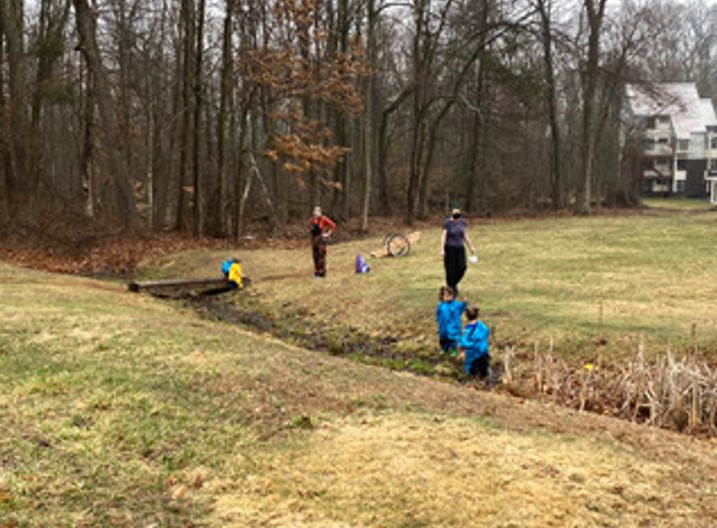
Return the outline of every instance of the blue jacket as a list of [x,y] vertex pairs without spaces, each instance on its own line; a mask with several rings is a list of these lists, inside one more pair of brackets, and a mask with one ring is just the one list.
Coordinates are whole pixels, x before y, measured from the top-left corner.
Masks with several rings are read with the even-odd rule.
[[231,266],[234,262],[235,261],[231,258],[224,261],[221,266],[221,270],[223,274],[227,277],[228,277]]
[[447,302],[443,301],[439,302],[436,308],[435,317],[438,327],[439,340],[451,340],[457,343],[461,337],[461,317],[466,307],[466,303],[453,300]]
[[463,335],[460,340],[460,347],[465,351],[465,370],[468,374],[470,367],[474,361],[489,352],[488,339],[490,331],[484,323],[480,321],[467,324]]

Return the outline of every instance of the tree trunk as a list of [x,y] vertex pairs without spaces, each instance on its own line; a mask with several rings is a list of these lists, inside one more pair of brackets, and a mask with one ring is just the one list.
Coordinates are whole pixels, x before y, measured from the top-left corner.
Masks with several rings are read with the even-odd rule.
[[426,113],[425,101],[427,85],[427,62],[429,58],[427,54],[427,41],[428,37],[426,29],[428,14],[426,10],[429,4],[426,0],[417,0],[414,14],[415,34],[412,46],[412,69],[414,90],[412,104],[412,126],[410,140],[409,168],[405,222],[412,226],[416,216],[421,180],[421,171],[423,164],[423,152],[425,143],[426,127]]
[[589,29],[587,59],[583,76],[583,109],[581,147],[581,165],[582,187],[578,204],[578,213],[587,215],[591,213],[592,190],[594,167],[595,141],[596,140],[594,114],[599,71],[600,35],[604,14],[606,0],[584,0],[584,4],[587,15]]
[[437,146],[438,141],[438,137],[442,122],[448,114],[453,105],[453,98],[451,101],[447,102],[438,113],[431,126],[423,162],[421,183],[420,183],[417,212],[420,219],[425,219],[428,214],[428,198],[430,187],[429,175],[431,171],[432,164]]
[[[470,129],[469,133],[470,137],[469,143],[468,176],[465,185],[465,190],[464,192],[466,201],[464,205],[466,212],[475,212],[477,207],[476,200],[476,183],[480,175],[478,168],[479,140],[479,128],[481,125],[481,118],[478,111],[474,111],[472,116]],[[447,203],[447,210],[451,205]]]
[[[302,58],[303,70],[302,77],[306,82],[313,77],[311,62],[311,42],[309,32],[309,25],[299,19],[297,31],[298,37],[299,48]],[[311,168],[308,172],[309,203],[307,205],[307,211],[320,204],[322,200],[322,192],[315,169]],[[311,94],[306,90],[301,99],[303,118],[306,122],[316,119],[316,106]]]
[[[350,204],[350,199],[352,192],[352,156],[348,155],[336,165],[339,171],[338,178],[342,188],[334,193],[339,192],[339,198],[341,217],[348,219],[351,215]],[[348,0],[338,0],[337,20],[339,40],[338,52],[343,56],[349,52],[349,35],[351,27],[349,16],[349,4]],[[344,147],[350,143],[352,119],[348,119],[343,111],[332,105],[336,116],[337,128],[337,133],[335,143]]]
[[193,231],[193,224],[191,214],[195,208],[193,204],[197,197],[197,190],[192,184],[192,178],[193,172],[191,166],[194,148],[192,143],[195,111],[194,107],[195,99],[193,95],[194,85],[194,76],[195,19],[194,0],[182,0],[181,7],[180,27],[182,58],[180,99],[182,103],[179,109],[181,117],[179,173],[179,179],[181,192],[178,207],[178,227],[186,231]]
[[73,0],[80,43],[79,48],[85,58],[93,85],[101,127],[101,132],[103,140],[103,148],[107,153],[110,175],[112,208],[110,212],[110,220],[117,221],[124,229],[130,229],[136,226],[137,220],[137,214],[129,182],[127,178],[128,170],[121,162],[119,154],[115,148],[118,143],[117,122],[110,84],[102,60],[96,37],[96,21],[93,13],[86,0]]
[[194,197],[193,232],[195,236],[200,238],[204,236],[205,232],[204,222],[205,218],[204,209],[205,196],[204,167],[202,156],[203,147],[201,135],[203,115],[203,60],[205,9],[206,0],[199,0],[197,18],[196,45],[194,69],[192,81],[192,91],[194,114],[193,119],[192,162]]
[[35,188],[35,184],[26,170],[27,154],[28,123],[25,117],[27,88],[25,47],[24,42],[24,6],[22,0],[0,0],[0,6],[2,13],[2,27],[6,44],[8,71],[8,84],[7,117],[12,133],[8,143],[9,148],[6,169],[8,186],[11,196],[10,201],[11,215],[16,216],[18,209],[27,205],[27,201]]
[[234,110],[234,60],[232,46],[233,19],[236,2],[228,0],[225,3],[225,14],[222,41],[222,63],[220,87],[220,95],[219,112],[217,118],[217,176],[219,180],[219,198],[218,196],[220,230],[221,234],[231,234],[232,218],[231,212],[232,198],[230,191],[228,151],[227,124]]
[[[183,164],[185,147],[183,133],[186,108],[184,72],[185,52],[184,22],[180,15],[179,33],[182,37],[174,48],[174,75],[170,76],[171,88],[171,106],[169,128],[168,169],[164,187],[164,229],[180,231],[186,226],[184,213],[187,193],[185,189],[186,184]],[[173,25],[173,18],[168,14],[169,25]],[[184,16],[184,5],[182,4],[181,16]],[[174,34],[174,29],[170,28],[169,32]]]
[[81,174],[84,204],[84,212],[86,217],[90,219],[94,219],[96,215],[96,196],[98,187],[96,174],[95,149],[96,140],[95,135],[96,126],[95,117],[95,105],[94,84],[89,73],[88,74],[84,105],[84,132],[81,165]]
[[413,93],[415,87],[411,86],[402,91],[394,100],[390,105],[382,110],[380,122],[378,127],[377,142],[377,182],[379,185],[379,203],[382,214],[389,214],[392,210],[390,202],[390,192],[387,172],[387,168],[391,143],[391,138],[389,132],[389,128],[391,116],[399,110],[403,104]]
[[57,62],[62,58],[63,48],[60,44],[63,38],[70,12],[70,1],[66,0],[57,14],[52,9],[54,3],[50,0],[42,0],[40,8],[38,31],[35,44],[37,59],[37,68],[35,76],[35,87],[32,95],[30,136],[28,145],[29,151],[28,173],[35,186],[39,183],[42,176],[43,168],[44,152],[42,148],[42,134],[41,119],[48,86],[51,82]]
[[4,35],[5,15],[4,5],[0,1],[0,221],[3,225],[10,219],[11,185],[11,148],[9,142],[8,134],[4,132],[10,130],[10,126],[6,107],[7,103],[5,95],[5,57],[4,48],[2,41]]
[[543,59],[546,88],[545,96],[550,130],[550,188],[552,205],[555,210],[563,208],[563,201],[561,161],[561,144],[556,97],[556,85],[554,68],[551,8],[550,0],[537,0],[537,6],[541,24],[541,41],[543,48]]
[[[364,107],[362,136],[363,142],[363,165],[364,175],[361,214],[361,231],[368,231],[370,206],[373,182],[375,145],[374,130],[374,100],[373,96],[375,87],[373,70],[366,77],[364,81]],[[366,51],[369,68],[374,70],[376,66],[376,46],[375,27],[376,21],[375,0],[367,0],[367,24]]]

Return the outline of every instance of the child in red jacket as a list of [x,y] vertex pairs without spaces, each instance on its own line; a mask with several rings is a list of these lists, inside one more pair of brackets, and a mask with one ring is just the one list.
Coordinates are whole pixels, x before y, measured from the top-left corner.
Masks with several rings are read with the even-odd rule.
[[327,251],[326,242],[328,238],[336,227],[336,225],[333,221],[323,214],[321,208],[317,206],[314,209],[312,218],[309,221],[309,227],[311,236],[312,250],[312,254],[314,265],[314,278],[323,278],[326,274],[326,255]]

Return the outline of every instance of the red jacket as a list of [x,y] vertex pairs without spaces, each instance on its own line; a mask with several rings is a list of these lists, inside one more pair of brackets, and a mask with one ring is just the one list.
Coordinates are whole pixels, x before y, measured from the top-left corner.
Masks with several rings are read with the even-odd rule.
[[319,217],[312,217],[309,222],[312,235],[320,235],[329,230],[333,230],[336,228],[336,224],[330,219],[327,216],[323,215]]

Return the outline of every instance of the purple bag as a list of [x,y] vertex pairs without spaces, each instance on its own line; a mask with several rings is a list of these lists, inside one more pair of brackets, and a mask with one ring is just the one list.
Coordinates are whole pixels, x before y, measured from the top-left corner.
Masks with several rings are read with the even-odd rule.
[[371,270],[370,269],[364,258],[359,254],[356,255],[355,264],[355,272],[358,273],[367,273]]

